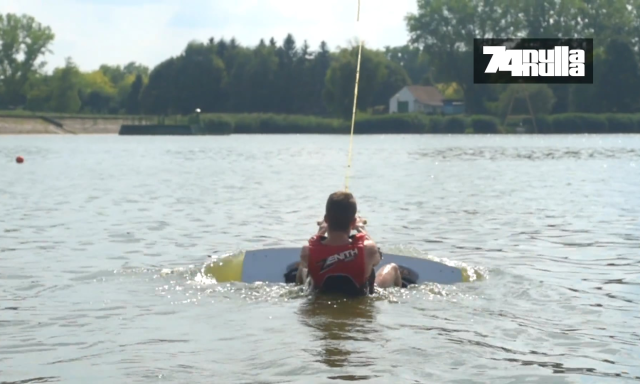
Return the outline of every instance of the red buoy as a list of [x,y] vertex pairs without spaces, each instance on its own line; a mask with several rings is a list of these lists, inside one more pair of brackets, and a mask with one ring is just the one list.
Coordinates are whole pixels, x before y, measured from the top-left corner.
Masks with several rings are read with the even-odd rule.
[[16,161],[19,165],[20,164],[24,162],[24,158],[21,156],[17,156]]

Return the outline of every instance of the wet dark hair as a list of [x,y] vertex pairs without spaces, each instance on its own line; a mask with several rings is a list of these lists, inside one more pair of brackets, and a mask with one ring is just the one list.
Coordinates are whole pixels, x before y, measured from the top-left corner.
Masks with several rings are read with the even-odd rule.
[[352,221],[356,218],[357,208],[356,200],[351,193],[344,191],[339,191],[331,194],[327,200],[325,213],[328,229],[332,231],[346,232],[350,232]]

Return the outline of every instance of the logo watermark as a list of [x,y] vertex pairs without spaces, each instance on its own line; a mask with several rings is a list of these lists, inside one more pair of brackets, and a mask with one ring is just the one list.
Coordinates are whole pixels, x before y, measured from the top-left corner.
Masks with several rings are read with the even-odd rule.
[[348,262],[353,260],[358,256],[358,251],[354,249],[350,249],[331,256],[318,263],[321,267],[320,273],[324,272],[336,265],[336,263],[341,262]]
[[474,39],[474,84],[516,83],[581,84],[593,84],[593,39]]

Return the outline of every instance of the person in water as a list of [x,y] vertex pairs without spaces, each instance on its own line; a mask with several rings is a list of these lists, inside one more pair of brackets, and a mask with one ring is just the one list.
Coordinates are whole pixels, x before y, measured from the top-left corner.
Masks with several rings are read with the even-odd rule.
[[[336,292],[345,294],[364,295],[374,293],[374,286],[385,288],[395,286],[402,287],[402,279],[400,271],[396,264],[387,264],[376,274],[374,268],[381,262],[382,256],[376,244],[366,231],[363,220],[357,216],[357,202],[350,192],[340,191],[331,194],[326,203],[326,210],[323,222],[318,223],[320,227],[317,234],[310,238],[307,245],[303,246],[300,256],[300,262],[296,277],[296,284],[304,284],[309,277],[313,289],[326,292]],[[356,235],[350,236],[352,230],[356,231]]]

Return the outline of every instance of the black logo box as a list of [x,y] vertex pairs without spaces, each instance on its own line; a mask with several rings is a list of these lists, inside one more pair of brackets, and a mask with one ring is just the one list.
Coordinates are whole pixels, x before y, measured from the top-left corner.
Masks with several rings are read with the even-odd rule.
[[[474,39],[474,49],[473,53],[474,61],[474,84],[514,84],[518,83],[529,84],[593,84],[593,38],[565,39],[560,38],[548,39],[527,39],[505,38],[503,39]],[[492,57],[491,54],[483,54],[483,46],[505,46],[509,49],[526,49],[541,50],[539,49],[552,50],[558,46],[568,46],[569,50],[576,49],[583,49],[585,52],[585,77],[557,76],[532,76],[526,77],[512,76],[509,71],[499,71],[496,73],[484,73]]]

